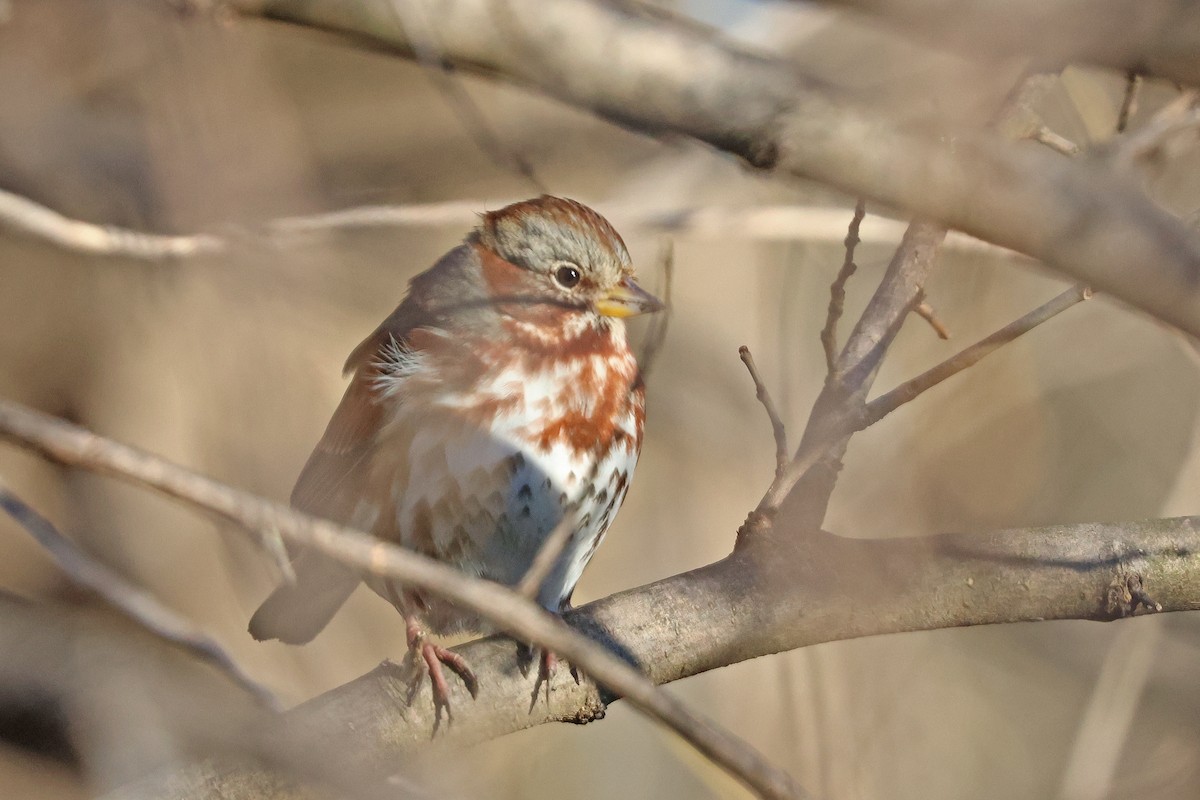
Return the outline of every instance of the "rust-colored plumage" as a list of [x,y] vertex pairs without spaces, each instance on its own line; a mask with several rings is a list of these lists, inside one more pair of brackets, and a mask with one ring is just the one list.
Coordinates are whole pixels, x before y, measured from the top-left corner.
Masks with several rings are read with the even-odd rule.
[[[537,596],[550,611],[560,612],[624,498],[640,450],[644,418],[644,391],[619,318],[660,308],[661,304],[636,286],[625,244],[607,221],[586,206],[567,199],[544,196],[488,213],[465,241],[412,281],[405,301],[352,353],[346,364],[352,382],[293,490],[292,505],[445,561],[469,573],[512,585],[520,581],[545,539],[564,517],[572,518],[573,536]],[[251,619],[250,629],[255,638],[301,643],[317,635],[363,577],[314,553],[299,553],[295,560],[297,583],[278,588]],[[365,581],[404,615],[410,647],[428,664],[437,702],[444,704],[447,689],[440,664],[450,665],[473,687],[473,676],[455,654],[430,642],[425,634],[480,629],[479,620],[439,600],[369,575]]]

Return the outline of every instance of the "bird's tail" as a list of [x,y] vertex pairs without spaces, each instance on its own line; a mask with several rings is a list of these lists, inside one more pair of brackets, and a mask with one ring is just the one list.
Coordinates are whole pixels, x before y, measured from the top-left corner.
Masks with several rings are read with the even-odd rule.
[[261,605],[250,620],[249,632],[258,641],[276,639],[289,644],[303,644],[312,640],[327,624],[356,588],[360,578],[357,573],[341,564],[313,552],[305,552],[292,563],[297,577],[295,583],[286,583],[277,588]]

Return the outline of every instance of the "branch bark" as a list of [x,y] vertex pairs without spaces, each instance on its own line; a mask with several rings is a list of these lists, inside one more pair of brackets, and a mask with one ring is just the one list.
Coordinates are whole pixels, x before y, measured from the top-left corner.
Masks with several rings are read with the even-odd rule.
[[1200,6],[1176,0],[1007,0],[1003,4],[984,0],[821,0],[825,5],[846,7],[864,11],[934,47],[960,52],[973,59],[1016,57],[1031,59],[1033,69],[1057,71],[1071,62],[1085,62],[1126,72],[1133,70],[1187,84],[1200,84],[1200,59],[1195,58],[1200,45]]
[[[1068,162],[1042,150],[1004,141],[993,133],[917,132],[889,118],[843,102],[799,76],[783,62],[738,49],[711,33],[629,4],[604,4],[590,0],[446,0],[430,18],[444,58],[453,66],[525,85],[642,132],[683,134],[735,154],[760,169],[815,180],[1025,253],[1099,290],[1107,291],[1193,334],[1200,335],[1200,240],[1183,225],[1150,202],[1130,179],[1089,163]],[[241,0],[234,5],[244,11],[340,34],[360,43],[413,58],[413,48],[394,21],[392,2],[419,3],[423,0],[366,0],[351,4],[330,0]]]
[[[1200,609],[1200,517],[1126,523],[1067,525],[1044,528],[878,540],[845,538],[823,533],[800,536],[782,529],[720,562],[597,601],[567,615],[569,625],[636,661],[654,683],[665,683],[759,656],[824,642],[886,633],[1046,619],[1114,620],[1130,614],[1135,601],[1129,587],[1139,584],[1167,611]],[[552,682],[551,705],[539,704],[527,713],[529,686],[515,668],[515,649],[507,639],[492,636],[455,648],[474,665],[487,694],[456,706],[456,723],[432,744],[427,736],[433,713],[423,696],[409,706],[402,701],[408,685],[399,670],[389,663],[290,712],[295,723],[317,734],[339,731],[362,768],[377,769],[420,747],[462,746],[547,722],[587,720],[603,700],[588,682],[579,685],[562,673]],[[237,800],[271,797],[269,777],[229,764],[209,762],[172,777],[170,786],[160,783],[123,794],[122,798],[160,797],[181,800],[215,797]]]

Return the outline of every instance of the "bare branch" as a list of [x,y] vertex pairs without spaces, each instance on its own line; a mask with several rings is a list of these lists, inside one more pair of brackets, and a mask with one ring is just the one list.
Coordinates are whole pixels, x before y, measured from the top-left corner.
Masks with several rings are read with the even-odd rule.
[[[774,516],[799,482],[805,480],[797,518],[800,529],[816,530],[821,524],[852,429],[843,418],[845,410],[863,404],[888,350],[905,319],[918,302],[946,231],[942,227],[929,223],[913,222],[894,255],[877,290],[859,320],[816,402],[795,457],[774,480],[755,509],[753,520],[763,522]],[[819,474],[811,468],[824,459],[826,464]],[[759,525],[753,525],[742,532],[749,532]]]
[[936,312],[928,302],[923,300],[916,305],[913,311],[927,322],[938,337],[943,340],[949,340],[951,337],[949,330],[936,315]]
[[756,397],[763,406],[771,424],[776,446],[776,477],[786,468],[789,459],[786,430],[783,422],[766,386],[759,373],[752,355],[748,347],[743,345],[739,349],[739,356],[746,367],[754,383],[756,391]]
[[[1117,620],[1129,613],[1130,605],[1115,596],[1131,575],[1138,575],[1166,611],[1200,610],[1200,517],[1127,523],[1085,524],[912,538],[853,538],[819,532],[806,536],[785,528],[717,563],[591,603],[567,614],[571,625],[625,652],[659,684],[756,657],[829,641],[907,631],[1045,619]],[[406,753],[429,747],[428,721],[418,707],[395,702],[407,689],[403,672],[387,664],[306,704],[291,714],[292,725],[339,733],[359,764],[394,764]],[[475,666],[488,694],[456,711],[456,723],[434,746],[464,746],[546,722],[568,719],[598,702],[591,688],[561,674],[553,685],[554,708],[541,704],[527,715],[529,684],[517,671],[511,642],[492,636],[455,648]],[[259,775],[233,764],[210,764],[172,777],[138,796],[175,800],[260,800],[278,795],[262,789]]]
[[432,81],[438,87],[472,140],[482,152],[503,169],[510,169],[525,180],[540,194],[547,191],[544,184],[539,180],[532,166],[522,153],[506,145],[491,128],[479,107],[451,72],[449,66],[442,57],[435,33],[430,27],[427,16],[431,9],[419,3],[392,2],[394,18],[411,41],[418,62],[427,69]]
[[91,558],[73,542],[58,531],[53,524],[14,494],[0,478],[0,507],[42,546],[73,582],[93,592],[114,609],[153,635],[182,648],[225,672],[234,682],[251,693],[270,708],[278,710],[281,705],[269,689],[250,678],[218,643],[186,619],[159,603],[154,597],[129,583],[117,573]]
[[[609,4],[588,0],[445,0],[430,18],[445,59],[457,66],[529,86],[638,130],[683,134],[736,154],[760,169],[816,180],[1022,252],[1200,336],[1200,238],[1145,197],[1130,178],[1003,140],[995,134],[960,132],[951,137],[927,136],[899,121],[831,96],[818,82],[807,81],[782,60],[747,53],[710,32],[661,14],[643,14],[636,3]],[[389,19],[392,0],[365,0],[351,5],[334,0],[240,0],[244,11],[339,33],[353,41],[412,57],[412,45]],[[1194,62],[1195,42],[1188,42],[1187,63]],[[1064,202],[1063,198],[1088,198],[1086,203]]]
[[1115,129],[1118,134],[1125,132],[1130,119],[1136,111],[1139,93],[1142,83],[1141,75],[1135,70],[1130,69],[1126,75],[1126,84],[1122,102],[1118,114]]
[[1133,70],[1187,84],[1200,84],[1200,66],[1194,56],[1199,46],[1200,10],[1195,5],[1167,0],[1008,0],[1000,5],[988,0],[823,0],[824,5],[849,7],[875,14],[920,41],[979,60],[1013,57],[1032,60],[1038,69],[1058,70],[1070,63],[1086,62],[1123,71]]
[[1038,142],[1065,156],[1072,157],[1077,156],[1080,152],[1079,146],[1074,142],[1053,131],[1043,124],[1029,132],[1028,138]]
[[937,384],[977,363],[996,350],[1078,303],[1091,298],[1092,293],[1089,288],[1076,286],[1066,291],[1001,329],[967,348],[938,365],[884,394],[867,404],[860,419],[854,424],[857,429],[868,427]]
[[120,255],[147,260],[159,260],[192,256],[221,251],[226,244],[217,237],[204,234],[185,236],[164,236],[142,233],[119,228],[95,225],[71,219],[16,194],[0,190],[0,226],[18,230],[66,249],[97,255]]
[[826,323],[820,335],[827,363],[827,374],[834,373],[837,347],[837,324],[844,311],[845,287],[847,282],[857,269],[854,259],[855,248],[860,241],[860,228],[865,212],[865,202],[860,199],[856,203],[853,215],[844,241],[845,255],[843,263],[831,287]]
[[[519,639],[533,642],[565,658],[653,719],[661,722],[763,798],[799,798],[808,796],[790,776],[765,761],[752,747],[657,687],[607,648],[567,627],[562,621],[500,584],[470,578],[455,568],[356,531],[234,489],[148,453],[103,438],[78,427],[0,399],[0,436],[62,463],[117,477],[158,491],[258,532],[275,530],[291,544],[306,547],[367,573],[394,578],[405,584],[428,591],[472,611]],[[472,705],[464,696],[455,708]]]

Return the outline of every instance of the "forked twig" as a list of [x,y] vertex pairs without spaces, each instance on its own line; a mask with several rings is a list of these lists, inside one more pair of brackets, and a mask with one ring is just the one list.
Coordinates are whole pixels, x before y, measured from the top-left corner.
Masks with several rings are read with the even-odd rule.
[[273,710],[281,710],[282,706],[272,692],[248,676],[219,644],[189,621],[161,604],[154,597],[128,582],[119,574],[93,559],[62,533],[47,519],[13,493],[0,479],[0,506],[31,536],[38,542],[74,583],[91,591],[122,615],[153,635],[185,649],[223,671],[236,683],[251,693]]
[[996,350],[1076,304],[1092,297],[1092,289],[1076,285],[1025,315],[918,376],[900,385],[866,404],[854,425],[856,431],[868,427],[919,395],[950,377],[972,366]]
[[989,336],[972,345],[927,371],[860,407],[858,411],[831,422],[814,442],[787,465],[776,478],[754,512],[759,518],[768,517],[775,512],[793,486],[844,437],[871,426],[901,406],[950,377],[972,366],[996,350],[1076,304],[1092,297],[1092,291],[1089,287],[1075,286]]
[[824,349],[828,374],[832,375],[835,369],[837,354],[837,325],[844,311],[845,285],[857,269],[854,257],[856,247],[860,240],[860,227],[865,214],[865,201],[860,198],[856,203],[853,215],[844,241],[845,255],[843,263],[831,287],[826,323],[819,336]]
[[777,476],[784,470],[788,462],[788,446],[785,426],[766,386],[762,379],[752,355],[748,347],[744,345],[739,348],[739,356],[746,367],[755,385],[757,399],[763,405],[772,427],[776,448],[776,472]]

